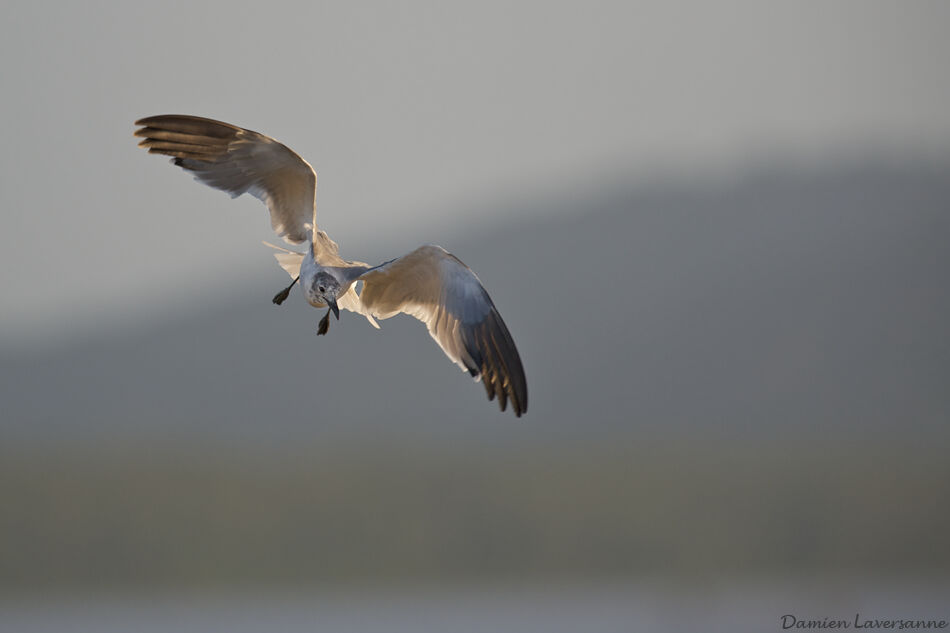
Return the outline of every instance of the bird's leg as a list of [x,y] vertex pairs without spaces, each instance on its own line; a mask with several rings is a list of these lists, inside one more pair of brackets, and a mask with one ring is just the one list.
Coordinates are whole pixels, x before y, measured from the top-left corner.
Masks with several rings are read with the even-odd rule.
[[292,281],[290,285],[273,297],[272,302],[277,305],[281,305],[288,297],[290,292],[293,287],[299,280],[299,276]]
[[328,331],[330,322],[330,318],[331,309],[326,314],[320,321],[318,325],[317,335],[325,335]]

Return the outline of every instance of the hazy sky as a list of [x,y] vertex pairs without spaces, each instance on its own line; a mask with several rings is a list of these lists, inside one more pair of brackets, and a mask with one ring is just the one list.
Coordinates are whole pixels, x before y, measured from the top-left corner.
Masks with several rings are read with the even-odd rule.
[[497,2],[320,2],[6,3],[0,33],[4,129],[0,197],[6,226],[0,235],[0,343],[13,337],[59,338],[82,332],[90,322],[120,322],[141,314],[173,310],[189,293],[239,284],[245,271],[275,265],[258,240],[272,238],[264,210],[255,199],[232,201],[134,146],[132,121],[143,116],[176,111],[224,119],[274,136],[304,155],[318,170],[320,222],[343,246],[343,256],[359,259],[389,258],[427,240],[447,244],[454,226],[494,222],[517,199],[596,188],[606,183],[667,171],[682,173],[744,166],[766,157],[813,160],[871,151],[909,156],[950,151],[949,3],[941,2]]

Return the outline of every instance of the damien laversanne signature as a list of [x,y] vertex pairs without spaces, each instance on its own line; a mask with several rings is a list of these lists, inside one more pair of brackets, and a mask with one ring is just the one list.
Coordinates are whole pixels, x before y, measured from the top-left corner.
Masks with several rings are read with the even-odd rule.
[[882,629],[901,630],[924,629],[946,629],[950,624],[946,619],[937,620],[915,619],[890,619],[870,618],[857,614],[850,620],[825,617],[820,619],[803,619],[791,614],[781,616],[782,629],[863,629],[867,630]]

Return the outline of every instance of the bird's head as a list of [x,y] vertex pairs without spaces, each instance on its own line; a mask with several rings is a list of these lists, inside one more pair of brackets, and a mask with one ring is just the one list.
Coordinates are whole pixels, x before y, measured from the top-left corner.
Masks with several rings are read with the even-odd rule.
[[341,285],[337,279],[330,273],[323,271],[315,275],[310,291],[312,295],[330,307],[337,319],[339,319],[339,310],[337,304],[337,298],[341,291]]

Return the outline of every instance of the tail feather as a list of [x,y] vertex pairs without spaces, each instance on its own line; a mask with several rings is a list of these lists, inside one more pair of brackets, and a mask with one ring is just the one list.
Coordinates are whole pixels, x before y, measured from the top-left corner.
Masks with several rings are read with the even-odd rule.
[[300,253],[277,246],[265,241],[264,244],[278,251],[274,255],[279,265],[289,274],[291,278],[295,278],[299,276],[301,264],[305,255]]
[[380,329],[380,327],[374,318],[363,305],[355,289],[356,283],[354,282],[343,296],[339,297],[337,303],[340,308],[355,312],[366,317],[370,324],[376,329]]

